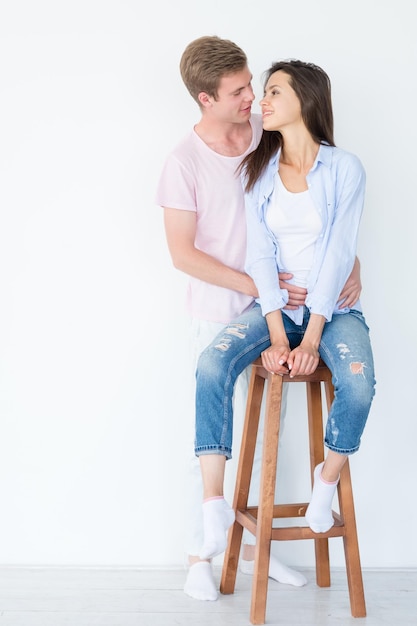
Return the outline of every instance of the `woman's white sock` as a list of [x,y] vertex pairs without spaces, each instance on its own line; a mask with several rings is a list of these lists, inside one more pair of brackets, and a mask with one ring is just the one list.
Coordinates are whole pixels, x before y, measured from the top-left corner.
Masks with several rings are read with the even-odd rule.
[[332,511],[332,502],[339,480],[332,482],[325,481],[322,477],[321,473],[324,462],[316,466],[314,473],[314,481],[312,494],[310,503],[307,508],[305,516],[307,522],[312,531],[318,533],[327,532],[333,526],[334,522]]
[[225,551],[227,543],[226,533],[229,528],[235,519],[235,515],[234,511],[229,505],[223,497],[216,497],[205,500],[202,505],[203,509],[204,543],[199,555],[202,560],[213,558]]
[[204,561],[197,562],[190,566],[187,576],[184,588],[184,592],[191,597],[198,600],[209,601],[215,601],[218,597],[218,592],[215,583],[211,563]]

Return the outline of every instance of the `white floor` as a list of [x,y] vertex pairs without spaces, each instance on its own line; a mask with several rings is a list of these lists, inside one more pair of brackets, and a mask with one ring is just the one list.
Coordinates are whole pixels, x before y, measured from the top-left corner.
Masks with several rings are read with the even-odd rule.
[[[1,567],[0,572],[0,626],[220,626],[250,626],[249,616],[251,577],[239,574],[234,595],[220,597],[217,602],[199,602],[187,597],[182,590],[185,575],[183,570],[149,570],[50,568],[13,568]],[[351,618],[345,571],[332,569],[332,585],[328,590],[316,587],[314,570],[303,570],[309,581],[307,587],[295,588],[270,581],[268,594],[267,625],[276,626],[417,626],[417,571],[367,570],[363,571],[368,617],[359,619]],[[220,580],[220,570],[216,570],[216,576]]]

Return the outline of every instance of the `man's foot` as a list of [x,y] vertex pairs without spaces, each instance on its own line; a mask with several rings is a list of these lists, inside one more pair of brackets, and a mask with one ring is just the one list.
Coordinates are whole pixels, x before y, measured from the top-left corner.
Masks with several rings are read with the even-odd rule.
[[[290,568],[282,563],[274,556],[270,554],[270,559],[268,576],[278,582],[299,587],[307,584],[307,580],[304,575],[297,571]],[[240,559],[240,571],[245,574],[253,574],[254,568],[254,560],[250,560]]]

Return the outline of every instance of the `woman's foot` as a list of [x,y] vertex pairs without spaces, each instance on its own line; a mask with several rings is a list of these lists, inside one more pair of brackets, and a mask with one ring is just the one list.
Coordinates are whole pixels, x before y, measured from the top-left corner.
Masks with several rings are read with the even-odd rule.
[[307,508],[305,516],[307,523],[313,532],[320,533],[327,532],[333,526],[334,522],[332,511],[332,503],[333,499],[339,479],[332,482],[325,481],[321,474],[324,462],[316,466],[314,473],[314,481],[312,494],[310,503]]
[[215,583],[211,563],[207,561],[199,561],[191,565],[190,565],[184,587],[184,592],[189,596],[197,600],[210,601],[214,601],[218,599],[218,592]]
[[199,555],[201,560],[208,560],[224,552],[227,544],[226,532],[235,520],[235,515],[234,511],[225,500],[223,496],[206,499],[203,503],[204,544]]

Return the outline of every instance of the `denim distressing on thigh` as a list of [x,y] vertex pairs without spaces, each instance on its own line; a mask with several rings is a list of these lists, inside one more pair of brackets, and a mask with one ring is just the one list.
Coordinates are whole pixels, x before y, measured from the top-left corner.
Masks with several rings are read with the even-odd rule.
[[199,359],[196,372],[196,432],[195,451],[197,456],[204,454],[221,454],[231,458],[233,427],[233,394],[235,381],[239,374],[259,356],[263,350],[270,346],[268,328],[259,306],[255,305],[252,309],[237,318],[225,327],[202,353]]
[[360,311],[351,310],[348,314],[334,315],[332,321],[325,325],[320,346],[320,353],[323,359],[332,371],[332,378],[335,391],[335,398],[330,411],[326,427],[325,443],[328,448],[343,454],[349,454],[358,450],[375,392],[375,381],[373,357],[368,328],[363,315]]
[[[368,327],[361,312],[352,310],[348,313],[333,315],[333,319],[325,324],[319,348],[320,355],[331,371],[335,394],[335,398],[330,410],[326,426],[325,443],[328,448],[341,454],[352,454],[358,450],[361,438],[369,413],[375,390],[374,365]],[[284,324],[292,348],[300,343],[309,319],[309,313],[305,312],[303,327],[298,327],[284,315]]]

